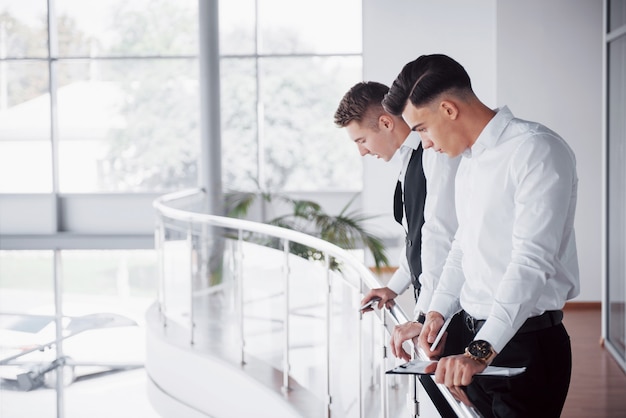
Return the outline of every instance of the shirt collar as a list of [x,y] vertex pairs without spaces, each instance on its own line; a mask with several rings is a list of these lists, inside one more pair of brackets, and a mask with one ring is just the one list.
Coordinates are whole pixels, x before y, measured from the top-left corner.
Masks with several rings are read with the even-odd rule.
[[421,139],[417,133],[418,132],[411,132],[397,151],[394,157],[398,157],[402,160],[413,151],[417,149],[421,141]]
[[507,106],[495,110],[496,114],[487,124],[473,145],[464,152],[463,155],[468,158],[477,157],[482,154],[486,150],[495,147],[502,135],[506,127],[514,117],[512,113]]
[[411,132],[406,138],[400,147],[400,151],[402,152],[415,151],[419,145],[422,140],[417,132]]
[[408,149],[412,150],[416,150],[418,147],[421,141],[421,139],[418,133],[412,131],[407,137],[401,146],[400,149],[405,149],[405,153]]

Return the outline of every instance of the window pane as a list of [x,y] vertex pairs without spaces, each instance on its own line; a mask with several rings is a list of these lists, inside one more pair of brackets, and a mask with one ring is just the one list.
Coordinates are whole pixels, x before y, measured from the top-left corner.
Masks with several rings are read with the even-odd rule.
[[[25,347],[35,347],[54,339],[56,331],[54,320],[54,273],[53,255],[52,251],[0,251],[0,358],[7,359],[7,364],[0,365],[0,416],[5,417],[35,416],[43,418],[54,418],[56,409],[56,400],[53,392],[42,390],[33,397],[33,392],[25,392],[18,383],[17,376],[30,370],[16,363],[22,361],[46,361],[50,358],[55,359],[55,350],[35,351],[27,353]],[[37,410],[35,414],[28,414],[34,400]],[[10,362],[8,358],[19,354],[24,354]]]
[[[88,329],[82,333],[68,338],[63,347],[65,355],[71,357],[75,362],[96,365],[96,367],[76,366],[73,371],[76,382],[65,390],[67,418],[79,418],[85,416],[85,411],[98,411],[98,416],[107,417],[122,416],[129,413],[135,417],[158,418],[145,395],[146,375],[143,366],[145,362],[145,312],[157,298],[156,252],[152,250],[130,251],[62,251],[64,289],[63,294],[64,314],[81,318],[80,326],[85,325]],[[98,318],[110,319],[113,326],[100,327]],[[129,369],[118,368],[119,364],[130,365]],[[131,401],[126,400],[130,392],[134,394]]]
[[197,159],[199,154],[197,61],[193,59],[145,60],[75,61],[59,63],[59,74],[69,82],[58,89],[60,191],[65,192],[112,192],[167,191],[196,186],[197,182]]
[[354,146],[333,123],[334,113],[342,97],[355,81],[361,79],[361,58],[316,57],[308,58],[293,58],[261,59],[261,94],[265,114],[264,141],[265,145],[266,185],[271,190],[360,190],[362,186],[362,165],[360,157]]
[[[90,251],[62,251],[63,269],[65,314],[80,314],[82,309],[94,310],[94,306],[101,303],[105,306],[113,307],[117,305],[124,307],[142,316],[149,305],[156,300],[157,279],[158,275],[156,269],[156,255],[154,250],[94,250]],[[132,304],[131,298],[135,300]]]
[[[153,250],[143,251],[63,251],[61,255],[63,290],[64,329],[63,354],[66,358],[64,378],[68,384],[64,391],[64,416],[71,418],[84,417],[87,410],[90,416],[121,416],[125,414],[149,418],[158,417],[145,394],[147,378],[143,367],[145,356],[145,338],[144,317],[146,309],[156,298],[156,255]],[[55,336],[54,321],[53,252],[1,251],[0,257],[0,332],[13,332],[11,342],[19,337],[23,342],[44,340],[48,344]],[[50,418],[56,415],[56,399],[54,391],[56,376],[53,371],[40,374],[35,371],[49,367],[56,356],[56,345],[49,349],[28,354],[28,361],[40,369],[28,369],[40,377],[31,391],[25,392],[11,375],[18,369],[16,365],[0,366],[3,379],[0,388],[0,416],[6,417],[28,416]],[[8,340],[3,333],[0,344],[4,345]]]
[[607,9],[609,24],[609,31],[613,31],[626,24],[626,0],[609,0]]
[[0,312],[28,313],[38,309],[38,313],[54,314],[54,279],[53,275],[54,269],[52,251],[0,251]]
[[147,56],[196,55],[198,46],[197,35],[198,31],[197,0],[119,0],[98,2],[79,0],[57,0],[59,36],[59,56]]
[[47,24],[47,0],[3,0],[0,4],[0,39],[3,43],[0,47],[0,58],[47,57],[48,53],[47,45],[48,41]]
[[52,191],[50,124],[50,97],[48,91],[48,72],[46,63],[34,61],[2,61],[0,65],[0,83],[6,82],[4,90],[0,85],[0,193],[31,193]]
[[288,0],[267,0],[259,2],[259,25],[261,44],[259,52],[263,54],[276,53],[360,53],[362,49],[361,8],[361,0],[321,0],[313,2],[303,2]]
[[221,59],[221,107],[222,129],[222,178],[224,190],[254,191],[258,189],[257,183],[258,157],[256,109],[256,78],[255,59]]
[[220,52],[223,55],[250,55],[255,53],[255,0],[231,0],[219,2],[219,12]]

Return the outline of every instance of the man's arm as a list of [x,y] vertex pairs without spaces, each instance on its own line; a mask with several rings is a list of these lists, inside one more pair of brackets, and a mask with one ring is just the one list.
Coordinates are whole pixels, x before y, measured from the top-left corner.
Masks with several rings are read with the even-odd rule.
[[[403,246],[399,259],[399,266],[385,287],[373,289],[368,292],[361,301],[361,305],[365,304],[375,297],[380,299],[377,306],[380,310],[385,306],[390,307],[394,304],[393,300],[400,294],[404,292],[411,284],[411,275],[408,264],[405,246]],[[368,308],[363,311],[366,312],[373,310]]]
[[422,287],[415,308],[415,317],[421,313],[426,313],[451,248],[451,244],[458,225],[455,208],[455,178],[461,157],[451,158],[443,154],[438,153],[431,149],[426,149],[423,154],[422,160],[427,184],[427,192],[424,213],[424,224],[422,228],[422,244],[421,251],[422,271],[419,280]]
[[[417,338],[423,330],[424,315],[427,311],[444,266],[458,224],[454,205],[455,179],[457,170],[461,157],[451,159],[445,155],[434,152],[432,149],[424,150],[422,158],[423,166],[427,184],[427,190],[424,213],[424,224],[422,228],[422,243],[421,250],[422,272],[419,277],[421,288],[414,310],[414,321],[394,327],[390,343],[393,355],[408,361],[410,357],[402,347],[403,341],[412,340],[417,347],[418,342]],[[440,346],[445,346],[445,339]]]
[[[552,137],[536,136],[520,147],[513,161],[511,172],[514,179],[518,184],[515,193],[515,217],[513,227],[513,246],[510,260],[504,275],[495,292],[495,301],[486,322],[475,338],[489,341],[496,352],[500,352],[529,316],[533,308],[538,304],[546,286],[555,283],[556,264],[560,253],[565,250],[561,247],[565,233],[571,233],[571,227],[566,221],[573,219],[577,192],[577,179],[574,156],[562,140]],[[563,280],[554,286],[550,303],[554,304],[553,309],[559,309],[567,298],[569,290],[564,284],[574,285]]]

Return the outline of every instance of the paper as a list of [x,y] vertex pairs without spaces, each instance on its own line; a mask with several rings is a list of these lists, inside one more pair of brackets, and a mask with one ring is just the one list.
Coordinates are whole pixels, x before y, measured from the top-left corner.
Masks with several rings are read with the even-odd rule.
[[[436,361],[428,361],[416,359],[398,366],[386,372],[388,374],[435,374],[433,373],[427,373],[425,370],[428,365],[438,362]],[[494,376],[511,377],[523,373],[526,369],[525,367],[515,368],[492,366],[488,366],[484,371],[475,375],[476,376]]]

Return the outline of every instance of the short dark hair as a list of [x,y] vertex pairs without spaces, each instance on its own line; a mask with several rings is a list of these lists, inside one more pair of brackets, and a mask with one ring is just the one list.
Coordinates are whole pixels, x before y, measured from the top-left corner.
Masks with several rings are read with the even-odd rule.
[[389,90],[389,87],[381,83],[371,81],[367,82],[360,82],[354,85],[343,97],[334,115],[334,123],[339,127],[346,127],[351,121],[357,121],[360,125],[363,121],[368,122],[370,127],[374,128],[378,126],[377,122],[379,116],[385,112],[381,103],[386,94]]
[[395,80],[382,102],[384,109],[393,115],[400,116],[409,100],[415,106],[422,106],[428,103],[444,92],[455,89],[461,94],[472,90],[470,78],[463,66],[453,59],[443,54],[435,54],[431,55],[423,55],[405,65]]

